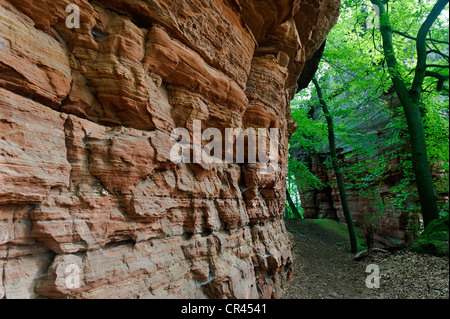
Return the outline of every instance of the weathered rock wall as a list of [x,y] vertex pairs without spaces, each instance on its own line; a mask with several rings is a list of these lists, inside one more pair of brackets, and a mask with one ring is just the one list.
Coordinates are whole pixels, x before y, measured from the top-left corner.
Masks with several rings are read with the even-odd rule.
[[[291,247],[282,218],[285,202],[284,194],[288,140],[294,127],[289,115],[289,102],[304,64],[321,45],[338,16],[339,0],[238,1],[234,0],[107,0],[90,1],[86,0],[0,0],[0,298],[267,298],[280,296],[280,285],[291,277]],[[280,172],[261,176],[258,164],[175,164],[170,159],[173,128],[187,128],[192,136],[194,120],[200,120],[203,128],[280,128],[279,155]],[[66,19],[73,11],[65,12],[70,3],[79,6],[80,28],[67,28]]]

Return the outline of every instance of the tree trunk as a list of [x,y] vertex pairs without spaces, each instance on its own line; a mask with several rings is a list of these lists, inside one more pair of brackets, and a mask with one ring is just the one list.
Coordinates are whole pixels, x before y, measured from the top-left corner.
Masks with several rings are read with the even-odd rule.
[[410,142],[412,154],[412,162],[421,206],[421,210],[425,228],[432,220],[439,218],[438,200],[435,191],[433,183],[429,161],[427,154],[427,150],[425,134],[419,108],[417,104],[411,102],[403,106],[408,125],[408,129],[410,137]]
[[339,189],[340,197],[348,229],[350,240],[352,253],[357,253],[358,245],[356,233],[353,220],[350,213],[345,186],[342,174],[340,169],[336,151],[334,128],[333,120],[326,103],[320,86],[316,78],[314,76],[313,81],[315,86],[327,121],[328,127],[329,138],[330,152],[333,167],[336,177]]
[[427,152],[426,139],[419,106],[421,96],[423,81],[426,75],[427,50],[426,47],[426,37],[431,27],[447,4],[449,0],[438,0],[437,2],[421,27],[416,39],[417,55],[417,64],[415,70],[415,75],[411,90],[408,89],[400,74],[392,39],[392,30],[389,21],[389,17],[382,0],[371,0],[372,4],[378,6],[380,17],[380,30],[383,40],[383,47],[384,53],[394,88],[398,96],[405,113],[410,137],[410,142],[412,154],[412,161],[421,207],[422,215],[425,227],[433,220],[439,218],[438,202],[433,183]]
[[295,218],[298,219],[302,219],[302,218],[299,212],[292,199],[288,190],[286,188],[286,195],[289,205],[290,206]]

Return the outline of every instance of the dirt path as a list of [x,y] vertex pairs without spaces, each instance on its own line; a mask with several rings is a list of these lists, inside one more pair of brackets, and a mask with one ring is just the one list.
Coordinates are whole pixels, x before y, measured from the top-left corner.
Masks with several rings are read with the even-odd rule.
[[[289,299],[370,299],[380,298],[391,299],[428,298],[426,299],[449,298],[449,258],[417,254],[407,251],[401,251],[387,254],[379,253],[373,257],[357,262],[353,260],[354,256],[350,253],[346,239],[316,224],[299,221],[287,221],[286,224],[292,236],[294,245],[294,281],[286,286],[284,298]],[[366,287],[366,279],[369,274],[364,271],[369,264],[376,264],[380,270],[380,287],[376,289],[370,289]]]

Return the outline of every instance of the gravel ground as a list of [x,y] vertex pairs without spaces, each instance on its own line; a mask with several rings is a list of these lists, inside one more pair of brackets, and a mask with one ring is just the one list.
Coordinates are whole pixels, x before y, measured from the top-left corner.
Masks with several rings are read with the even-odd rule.
[[[287,221],[287,225],[290,230],[294,246],[294,277],[293,282],[287,284],[284,290],[284,299],[449,299],[449,257],[438,257],[420,254],[405,250],[389,253],[378,252],[374,255],[361,261],[353,261],[354,255],[350,253],[348,248],[336,245],[341,239],[319,227],[304,226],[294,221]],[[379,288],[367,288],[366,279],[369,274],[365,271],[368,265],[377,265],[380,271],[379,282]]]

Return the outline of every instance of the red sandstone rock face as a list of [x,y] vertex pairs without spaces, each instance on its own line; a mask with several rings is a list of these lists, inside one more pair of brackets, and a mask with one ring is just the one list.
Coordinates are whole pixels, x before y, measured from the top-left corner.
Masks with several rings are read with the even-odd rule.
[[[0,0],[0,298],[163,298],[279,298],[281,284],[291,278],[291,247],[282,218],[285,200],[284,190],[288,142],[292,129],[289,113],[289,102],[304,64],[323,42],[338,16],[339,2],[335,0],[302,1],[156,0],[142,2],[127,0],[100,1]],[[281,171],[267,176],[260,176],[260,164],[175,164],[170,159],[171,133],[174,128],[187,128],[192,136],[194,120],[202,120],[202,128],[280,128],[279,155]],[[66,7],[73,3],[80,7],[80,29],[69,29],[66,25]],[[78,274],[79,286],[68,285],[68,275]]]

